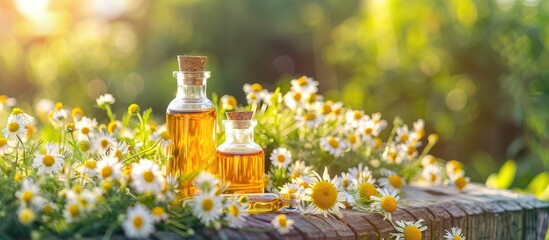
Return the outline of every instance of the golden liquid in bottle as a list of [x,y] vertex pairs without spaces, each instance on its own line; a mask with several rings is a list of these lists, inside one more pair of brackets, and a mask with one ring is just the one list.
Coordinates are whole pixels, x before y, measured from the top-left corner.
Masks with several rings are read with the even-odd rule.
[[[205,111],[189,112],[176,112],[167,114],[167,129],[173,144],[168,151],[174,158],[167,163],[167,172],[175,176],[185,176],[195,171],[208,170],[215,159],[215,150],[216,152],[215,136],[216,110],[213,108]],[[188,197],[197,193],[197,189],[192,185],[192,179],[179,183],[179,197]]]
[[238,194],[251,193],[264,193],[264,175],[265,167],[264,152],[261,150],[253,153],[228,153],[217,151],[217,157],[215,167],[215,173],[224,183],[231,182],[225,193],[233,194],[238,193]]

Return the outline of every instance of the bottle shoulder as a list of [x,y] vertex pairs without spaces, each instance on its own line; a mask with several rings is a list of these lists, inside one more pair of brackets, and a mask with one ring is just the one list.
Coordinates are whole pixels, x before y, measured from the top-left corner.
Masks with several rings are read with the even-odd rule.
[[187,99],[177,99],[177,98],[172,100],[169,104],[167,108],[167,113],[178,112],[184,112],[203,111],[207,111],[213,109],[215,109],[215,106],[211,100],[207,99],[202,99],[198,100],[194,99],[191,100]]
[[259,145],[255,143],[248,143],[244,144],[240,143],[228,143],[226,142],[222,144],[217,148],[217,151],[224,153],[230,153],[235,154],[233,153],[245,154],[259,153],[258,152],[264,153],[263,150],[260,145]]

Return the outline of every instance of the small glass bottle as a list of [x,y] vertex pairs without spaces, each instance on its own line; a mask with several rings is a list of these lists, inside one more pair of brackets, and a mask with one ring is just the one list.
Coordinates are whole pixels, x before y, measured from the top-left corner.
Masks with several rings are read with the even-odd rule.
[[221,179],[224,183],[231,183],[225,193],[231,194],[260,193],[264,193],[264,184],[265,168],[264,151],[260,146],[254,142],[254,128],[257,122],[252,119],[253,111],[236,111],[227,113],[228,120],[224,120],[223,124],[225,128],[226,141],[217,148],[217,157],[214,166],[214,171],[217,177]]
[[[202,56],[196,56],[178,55],[179,71],[173,72],[174,76],[177,80],[177,95],[170,103],[167,109],[166,121],[167,125],[167,130],[173,143],[168,150],[167,174],[175,175],[176,177],[187,176],[194,171],[208,170],[208,167],[214,162],[215,158],[216,145],[215,140],[216,133],[215,129],[216,125],[216,111],[214,103],[206,97],[206,84],[207,80],[210,76],[210,72],[205,70],[206,57]],[[195,194],[197,190],[192,184],[192,179],[179,183],[179,197],[188,197]]]

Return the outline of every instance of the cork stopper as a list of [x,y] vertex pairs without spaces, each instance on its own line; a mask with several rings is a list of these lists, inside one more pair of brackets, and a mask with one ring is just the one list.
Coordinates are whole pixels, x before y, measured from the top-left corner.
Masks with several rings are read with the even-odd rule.
[[192,72],[199,71],[205,71],[205,64],[206,66],[207,57],[205,56],[200,56],[182,55],[178,55],[179,72],[180,71],[188,71]]
[[253,115],[253,111],[234,111],[230,112],[226,112],[226,113],[228,120],[234,121],[234,128],[239,129],[245,129],[251,126],[251,124],[250,120],[252,120]]

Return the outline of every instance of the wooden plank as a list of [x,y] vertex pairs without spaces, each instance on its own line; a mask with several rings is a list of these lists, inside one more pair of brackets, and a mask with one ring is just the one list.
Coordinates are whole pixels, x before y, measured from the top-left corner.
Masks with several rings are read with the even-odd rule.
[[265,233],[270,236],[271,239],[296,239],[294,240],[304,239],[300,233],[297,230],[293,229],[288,233],[283,235],[281,234],[276,230],[275,230],[270,222],[266,222],[253,217],[257,215],[253,215],[246,217],[245,226],[250,227],[254,227],[262,229],[272,229],[272,231],[269,231]]
[[339,219],[333,216],[326,218],[322,215],[314,215],[313,214],[312,219],[319,220],[314,222],[319,223],[321,224],[317,225],[318,226],[323,228],[327,228],[332,229],[336,236],[334,239],[347,239],[352,240],[356,239],[356,236],[353,230],[346,225]]
[[379,236],[374,226],[371,224],[363,217],[364,213],[356,211],[350,210],[342,210],[343,216],[342,221],[346,223],[348,226],[354,230],[358,239],[378,239]]
[[[286,238],[293,239],[309,239],[308,234],[307,233],[303,231],[303,229],[307,229],[308,225],[297,227],[294,223],[294,228],[290,230],[287,234],[283,235],[282,235],[277,231],[273,231],[272,235],[273,233],[275,235],[275,239],[282,239]],[[250,215],[249,219],[250,218],[258,221],[253,223],[260,225],[261,227],[261,222],[263,222],[263,226],[272,228],[271,221],[279,214],[270,213],[266,213],[268,214],[258,214]],[[287,217],[294,220],[295,217],[290,217],[288,214]],[[315,229],[311,230],[315,232]]]

